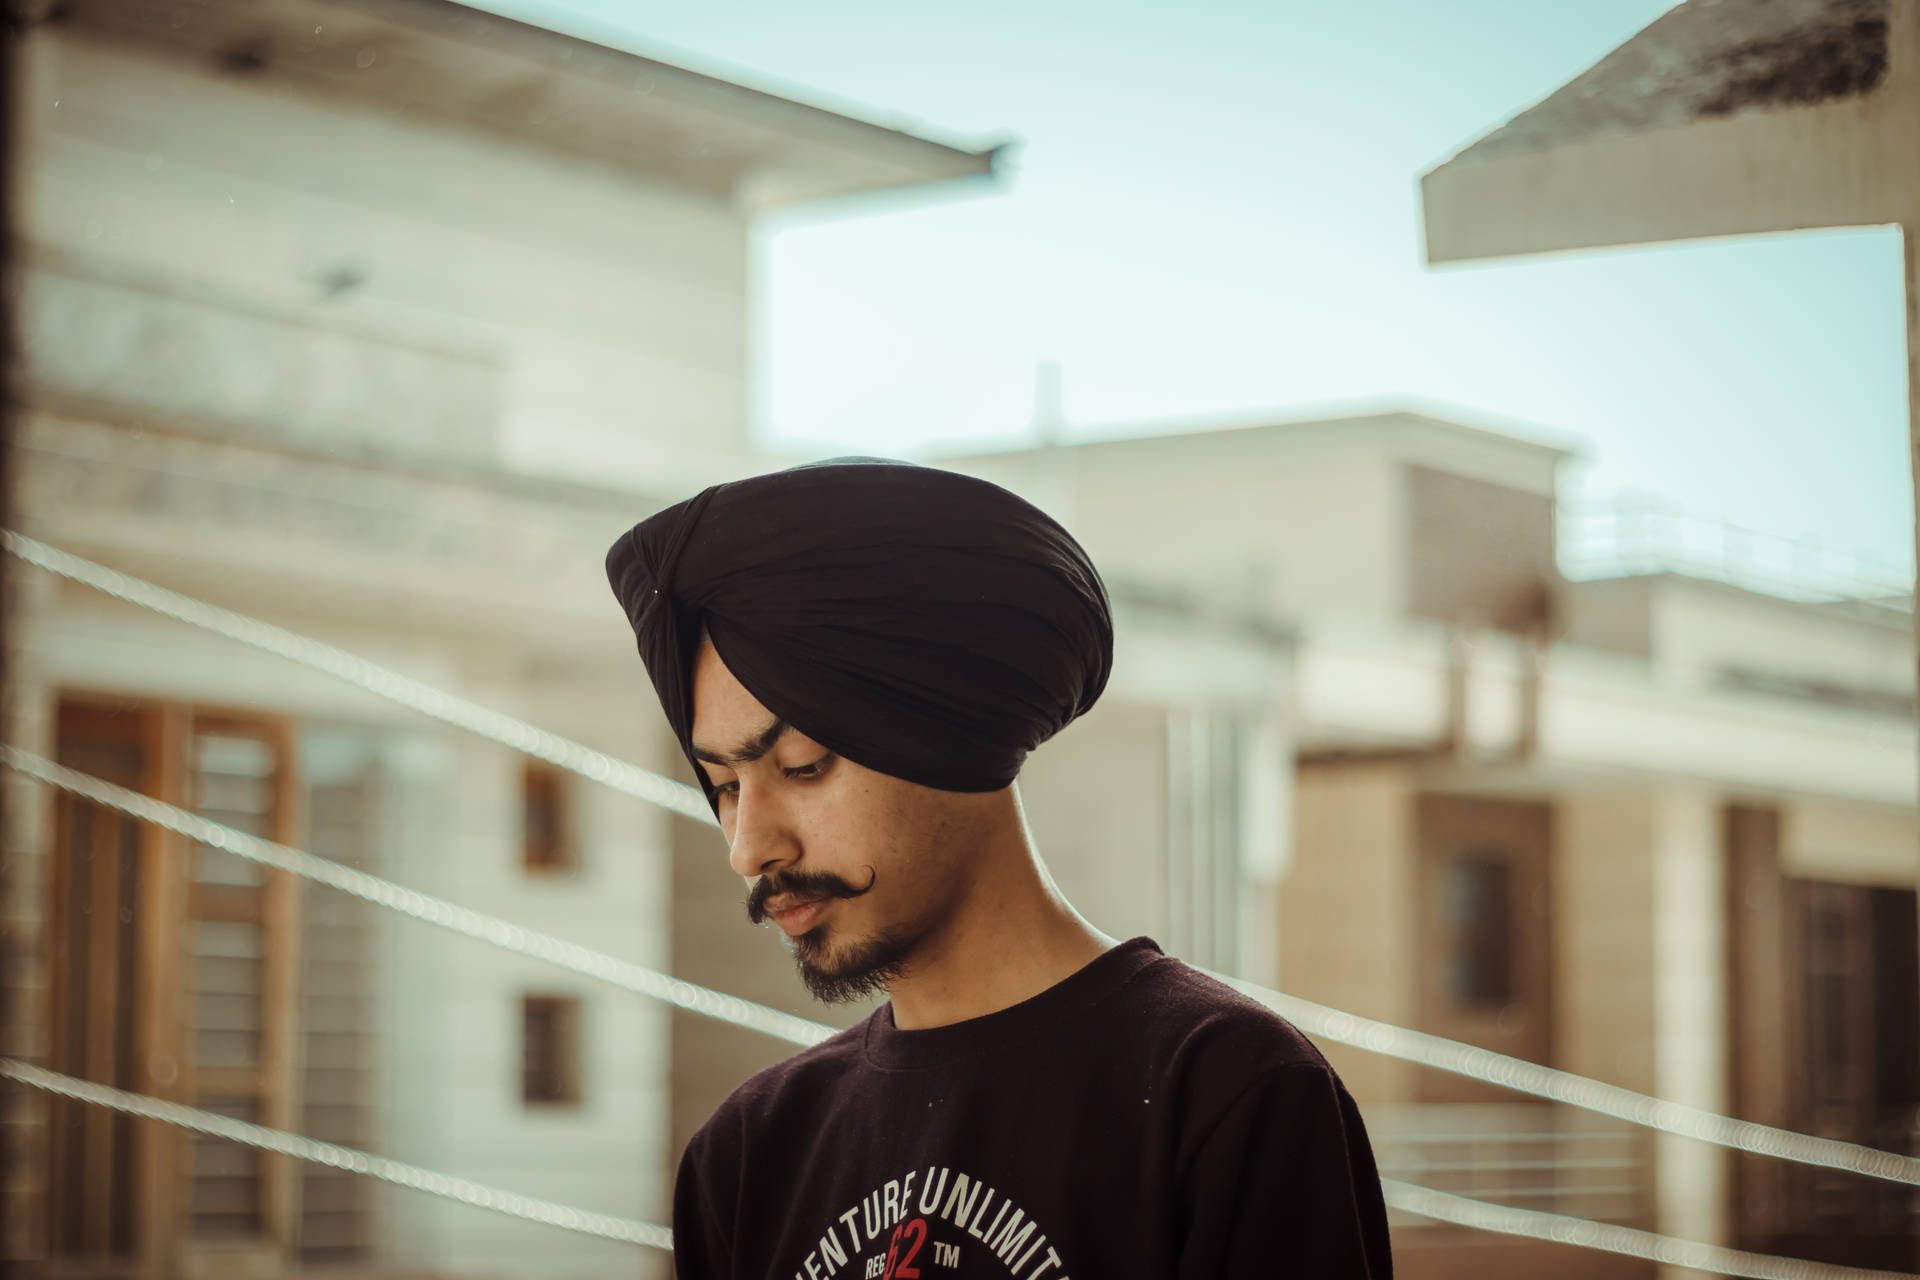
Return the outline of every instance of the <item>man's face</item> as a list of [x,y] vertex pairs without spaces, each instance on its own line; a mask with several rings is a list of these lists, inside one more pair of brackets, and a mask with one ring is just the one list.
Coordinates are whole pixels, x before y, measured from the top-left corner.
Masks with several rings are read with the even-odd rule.
[[927,788],[868,769],[838,756],[776,718],[735,679],[710,643],[702,644],[693,667],[694,753],[718,797],[718,818],[731,849],[730,866],[750,882],[749,915],[757,922],[770,917],[790,936],[802,979],[818,999],[842,1002],[875,993],[906,971],[914,955],[936,939],[970,889],[968,870],[986,829],[981,797]]

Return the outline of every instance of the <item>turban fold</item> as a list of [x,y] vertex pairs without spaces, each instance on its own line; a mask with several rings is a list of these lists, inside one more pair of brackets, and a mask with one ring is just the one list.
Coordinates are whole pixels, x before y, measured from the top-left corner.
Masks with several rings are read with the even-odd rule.
[[[842,458],[716,485],[641,522],[615,543],[606,558],[609,580],[636,634],[638,648],[680,746],[692,761],[692,666],[703,626],[728,669],[767,710],[828,749],[870,769],[944,791],[991,791],[1012,783],[1028,753],[1095,704],[1111,672],[1112,626],[1107,594],[1089,557],[1066,530],[1032,504],[991,482],[935,468],[870,458]],[[717,797],[695,764],[711,805]]]

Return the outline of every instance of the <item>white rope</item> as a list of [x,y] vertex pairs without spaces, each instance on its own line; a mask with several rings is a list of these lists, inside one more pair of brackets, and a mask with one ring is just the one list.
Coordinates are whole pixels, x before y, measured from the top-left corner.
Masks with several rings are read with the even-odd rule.
[[[1920,1159],[1735,1119],[1443,1038],[1364,1018],[1225,975],[1214,974],[1292,1021],[1310,1034],[1720,1146],[1920,1186]],[[320,642],[185,596],[72,555],[15,532],[4,531],[5,550],[43,568],[141,606],[332,674],[366,690],[636,796],[711,823],[712,814],[696,790],[456,697]],[[833,1029],[707,989],[393,885],[384,880],[226,828],[119,788],[110,788],[141,809],[103,800],[124,811],[179,831],[183,821],[232,843],[217,846],[278,866],[316,864],[311,877],[412,915],[661,999],[799,1044],[815,1044]],[[8,763],[29,758],[48,782],[59,765],[8,748]],[[63,769],[65,775],[104,789],[111,785]]]
[[170,590],[66,552],[9,529],[0,533],[6,550],[26,562],[125,601],[334,676],[365,691],[658,806],[709,825],[717,825],[704,795],[696,788],[612,757],[503,713],[459,697],[328,644]]
[[1839,1140],[1822,1138],[1729,1117],[1462,1043],[1358,1016],[1224,974],[1214,973],[1214,977],[1255,999],[1311,1035],[1471,1078],[1662,1131],[1733,1149],[1920,1186],[1920,1159]]
[[837,1029],[675,978],[661,972],[404,887],[360,870],[215,823],[198,815],[60,765],[18,748],[0,745],[0,765],[226,852],[321,883],[356,897],[520,955],[531,957],[687,1010],[802,1046],[811,1046],[836,1033]]
[[[309,853],[240,832],[16,748],[0,746],[0,761],[5,767],[211,846],[312,880],[515,953],[541,959],[631,991],[803,1046],[818,1043],[835,1029],[739,999],[446,902]],[[69,1097],[364,1174],[519,1217],[606,1237],[670,1250],[670,1235],[665,1228],[558,1205],[296,1135],[79,1080],[12,1060],[0,1059],[0,1074]],[[1490,1231],[1551,1239],[1737,1275],[1805,1280],[1880,1280],[1893,1275],[1736,1251],[1562,1215],[1514,1209],[1382,1178],[1387,1203],[1411,1213]],[[1302,1026],[1313,1023],[1315,1010],[1341,1019],[1350,1016],[1300,1001]],[[1234,985],[1258,997],[1289,999],[1237,981]]]
[[[175,1103],[123,1091],[9,1059],[0,1059],[0,1075],[54,1094],[388,1182],[488,1210],[582,1234],[672,1251],[671,1230],[654,1224],[584,1210],[491,1187],[462,1178]],[[1756,1280],[1912,1280],[1902,1273],[1860,1269],[1729,1249],[1626,1227],[1482,1202],[1389,1179],[1382,1179],[1383,1196],[1389,1207],[1456,1225],[1595,1249]]]
[[1914,1280],[1911,1273],[1865,1269],[1750,1252],[1683,1239],[1616,1224],[1600,1223],[1557,1214],[1489,1203],[1389,1179],[1382,1179],[1383,1192],[1388,1206],[1429,1218],[1471,1228],[1600,1250],[1676,1266],[1759,1280]]
[[488,1186],[473,1181],[191,1107],[111,1088],[9,1059],[0,1059],[0,1075],[47,1092],[303,1160],[360,1174],[510,1216],[600,1238],[671,1251],[673,1238],[668,1228],[638,1220],[584,1210]]
[[[14,747],[0,746],[0,764],[127,814],[245,858],[297,874],[409,916],[694,1012],[809,1047],[835,1033],[831,1027],[705,988],[654,970],[412,890],[371,874],[225,826]],[[1214,976],[1266,1005],[1310,1035],[1431,1066],[1650,1127],[1720,1145],[1920,1186],[1920,1159],[1728,1118],[1460,1043],[1362,1018],[1217,972]]]

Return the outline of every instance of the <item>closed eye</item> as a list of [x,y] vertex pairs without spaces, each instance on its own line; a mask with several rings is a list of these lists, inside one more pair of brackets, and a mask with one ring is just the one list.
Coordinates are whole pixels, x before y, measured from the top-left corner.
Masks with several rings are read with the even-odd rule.
[[782,770],[785,777],[797,780],[810,780],[821,776],[833,760],[832,754],[828,753],[817,760],[805,765]]
[[[836,758],[831,752],[805,765],[782,769],[783,776],[792,780],[805,782],[819,779],[828,769]],[[737,779],[713,785],[713,789],[717,796],[737,796],[739,784]]]

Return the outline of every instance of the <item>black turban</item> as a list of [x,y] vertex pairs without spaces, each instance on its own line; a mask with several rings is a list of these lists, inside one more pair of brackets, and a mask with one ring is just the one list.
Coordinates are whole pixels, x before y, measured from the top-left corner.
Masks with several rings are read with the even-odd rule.
[[[744,688],[776,716],[829,750],[876,771],[942,790],[980,793],[1011,784],[1028,753],[1094,705],[1110,676],[1113,631],[1106,592],[1090,559],[1068,532],[1035,506],[993,483],[945,470],[872,458],[841,458],[717,485],[643,520],[613,545],[606,560],[610,582],[637,635],[638,647],[679,745],[692,761],[692,667],[703,623],[719,655]],[[695,765],[711,805],[717,798]]]

